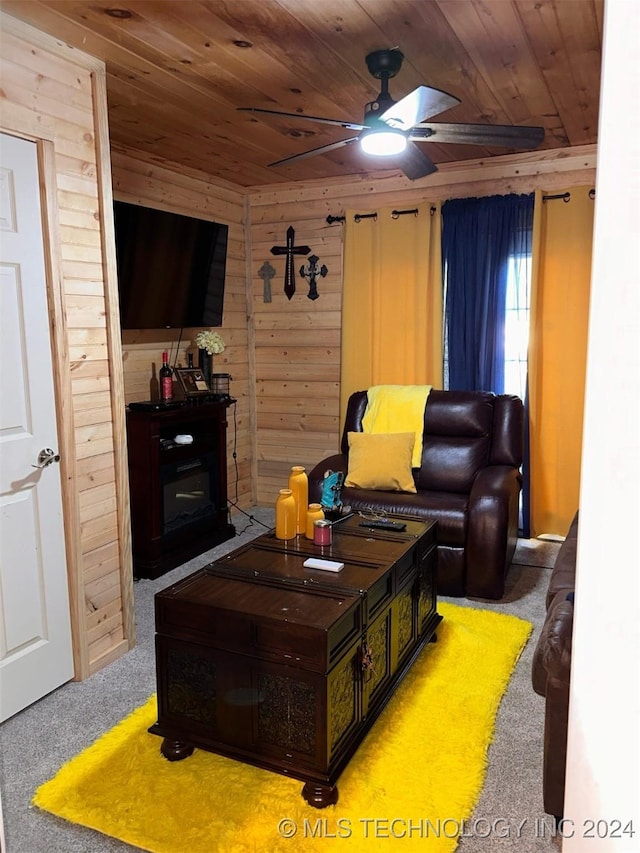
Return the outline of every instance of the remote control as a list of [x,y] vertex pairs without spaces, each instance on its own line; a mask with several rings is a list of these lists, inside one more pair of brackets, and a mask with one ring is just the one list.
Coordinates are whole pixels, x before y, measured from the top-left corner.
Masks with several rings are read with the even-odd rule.
[[316,558],[310,558],[304,561],[303,566],[309,568],[338,572],[344,567],[344,562],[339,562]]
[[360,523],[359,526],[375,529],[388,530],[399,532],[406,530],[406,523],[385,519],[378,519],[380,520],[365,521]]

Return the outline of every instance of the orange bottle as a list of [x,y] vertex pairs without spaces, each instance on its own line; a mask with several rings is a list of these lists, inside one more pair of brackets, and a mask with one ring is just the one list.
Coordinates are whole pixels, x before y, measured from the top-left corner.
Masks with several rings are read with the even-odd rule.
[[312,540],[314,539],[314,521],[324,519],[324,513],[319,503],[312,503],[307,506],[306,521],[305,538]]
[[306,519],[308,503],[308,479],[304,467],[298,465],[291,468],[288,485],[292,492],[296,506],[296,534],[305,534],[306,530]]
[[275,537],[282,540],[294,539],[296,535],[296,504],[291,489],[281,489],[275,505],[276,520]]

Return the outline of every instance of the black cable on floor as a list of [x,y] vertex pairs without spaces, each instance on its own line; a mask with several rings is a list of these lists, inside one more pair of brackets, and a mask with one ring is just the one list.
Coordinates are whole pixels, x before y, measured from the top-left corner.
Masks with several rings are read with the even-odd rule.
[[239,497],[238,492],[239,472],[237,458],[237,428],[236,401],[234,400],[230,403],[233,408],[233,444],[232,457],[234,461],[235,479],[235,501],[227,497],[228,510],[231,506],[249,519],[249,523],[241,530],[236,530],[236,536],[240,535],[250,528],[256,523],[268,530],[272,529],[271,526],[265,524],[243,509],[238,504]]
[[234,502],[228,499],[229,504],[249,519],[249,523],[241,530],[236,530],[236,536],[240,535],[253,526],[253,524],[258,524],[267,530],[271,530],[273,526],[265,524],[254,516],[248,513]]

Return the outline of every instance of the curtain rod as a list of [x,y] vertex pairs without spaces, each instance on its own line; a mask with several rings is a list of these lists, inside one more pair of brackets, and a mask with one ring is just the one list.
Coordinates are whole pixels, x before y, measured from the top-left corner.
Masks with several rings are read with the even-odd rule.
[[[543,195],[542,198],[543,202],[560,199],[567,203],[571,200],[571,192],[564,192],[566,193]],[[419,212],[418,208],[406,210],[393,210],[390,215],[394,219],[398,219],[401,215],[412,214],[418,216]],[[339,216],[327,215],[326,220],[327,224],[331,225],[337,222],[344,223],[346,219],[345,215]],[[362,219],[371,218],[377,221],[377,213],[371,213],[367,214],[354,214],[354,221],[359,223]],[[595,199],[595,188],[591,188],[588,194],[590,199]],[[437,208],[431,205],[430,214],[434,215]]]
[[417,208],[407,210],[403,210],[399,211],[394,209],[391,213],[391,217],[394,219],[398,219],[400,216],[404,215],[413,214],[416,218],[419,212]]
[[[391,211],[391,218],[397,219],[401,216],[411,214],[417,217],[419,214],[419,208],[412,208],[414,209],[400,210],[395,209]],[[353,219],[357,223],[364,219],[374,219],[376,222],[378,215],[376,211],[372,213],[364,214],[355,213]],[[345,216],[339,216],[327,215],[326,220],[327,224],[331,225],[337,222],[345,222],[346,218]],[[434,215],[437,209],[433,204],[430,208],[430,215]]]
[[[562,199],[566,203],[570,202],[571,197],[571,193],[569,192],[559,194],[543,195],[542,198],[543,202],[550,200]],[[590,199],[595,199],[595,188],[590,189],[588,194]]]

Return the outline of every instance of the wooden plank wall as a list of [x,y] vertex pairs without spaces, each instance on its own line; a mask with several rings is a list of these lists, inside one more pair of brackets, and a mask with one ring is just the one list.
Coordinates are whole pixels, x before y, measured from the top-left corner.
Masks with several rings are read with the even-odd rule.
[[2,13],[1,73],[3,82],[2,129],[39,142],[52,154],[44,159],[41,180],[49,240],[46,246],[50,314],[63,485],[63,503],[76,679],[83,679],[126,652],[135,640],[129,526],[126,460],[115,412],[122,409],[122,371],[119,341],[112,338],[108,265],[103,217],[105,183],[110,201],[109,157],[101,157],[101,147],[106,139],[106,88],[102,63],[74,50]]
[[[112,165],[114,198],[193,216],[211,219],[229,225],[229,232],[224,301],[223,324],[218,330],[226,343],[224,352],[214,357],[214,371],[231,374],[231,393],[238,403],[229,412],[228,445],[227,451],[229,498],[244,509],[255,502],[251,467],[253,455],[252,436],[253,387],[250,374],[248,335],[245,232],[246,194],[238,188],[220,181],[212,183],[202,173],[178,171],[169,164],[147,161],[136,155],[112,146]],[[122,332],[126,403],[157,397],[157,379],[163,350],[168,350],[172,364],[177,351],[176,365],[187,366],[187,352],[194,354],[194,364],[199,363],[194,340],[198,329],[184,329],[182,334],[177,330],[130,330]]]
[[[382,173],[377,179],[319,181],[252,188],[250,195],[250,266],[255,344],[255,358],[257,499],[260,504],[274,504],[278,490],[286,485],[291,464],[302,464],[308,469],[338,449],[342,426],[339,422],[339,403],[343,225],[326,223],[327,216],[342,216],[346,208],[364,212],[382,208],[410,209],[420,202],[495,194],[524,193],[540,188],[550,192],[567,186],[594,185],[596,146],[578,148],[529,153],[441,166],[437,173],[417,182]],[[319,279],[319,299],[312,302],[306,296],[307,286],[297,274],[304,257],[295,262],[297,292],[289,302],[283,292],[284,258],[272,256],[270,247],[284,245],[287,227],[294,226],[296,245],[307,244],[328,268],[327,277]],[[278,271],[272,282],[272,303],[263,301],[263,282],[258,273],[265,259]]]
[[[339,402],[342,271],[342,225],[327,225],[326,216],[334,211],[331,200],[322,197],[327,185],[304,186],[263,191],[251,196],[251,271],[255,356],[257,501],[261,504],[274,502],[280,488],[286,487],[291,465],[304,465],[309,471],[317,461],[334,451],[338,432]],[[285,259],[271,254],[271,247],[285,245],[288,226],[294,226],[296,246],[307,245],[328,269],[327,275],[318,279],[319,298],[313,301],[307,298],[308,284],[298,273],[306,258],[298,255],[294,263],[296,292],[290,301],[283,292]],[[258,271],[267,260],[277,272],[271,282],[272,302],[263,301],[264,286]]]

